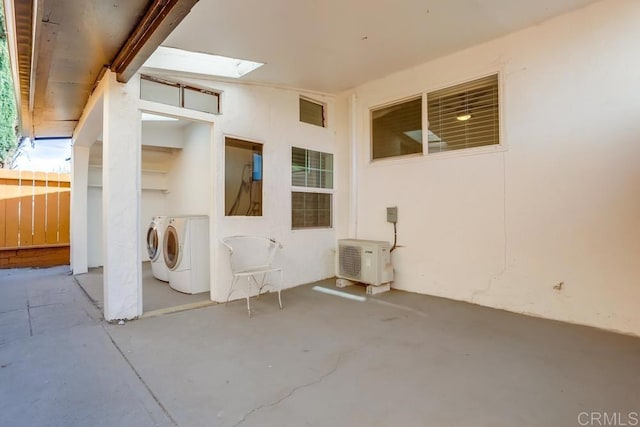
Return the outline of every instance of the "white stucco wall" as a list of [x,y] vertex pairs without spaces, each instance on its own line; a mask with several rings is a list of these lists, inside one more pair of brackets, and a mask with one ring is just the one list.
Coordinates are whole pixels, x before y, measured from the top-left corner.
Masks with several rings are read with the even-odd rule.
[[[242,84],[181,79],[186,82],[222,91],[222,114],[215,116],[212,149],[210,155],[210,167],[201,159],[192,158],[188,163],[191,173],[209,173],[209,178],[203,175],[198,179],[189,179],[190,183],[209,184],[208,191],[212,196],[208,213],[211,218],[211,247],[212,299],[225,300],[231,280],[227,253],[219,240],[226,236],[242,234],[271,236],[279,240],[285,245],[277,261],[285,270],[285,288],[334,276],[335,228],[291,231],[291,147],[295,146],[333,153],[337,162],[344,161],[343,157],[348,154],[349,146],[339,146],[336,142],[337,117],[335,100],[329,96],[305,93],[294,90]],[[263,143],[263,217],[226,217],[224,209],[225,203],[224,139],[227,136]],[[328,104],[328,129],[299,122],[299,97],[301,93]],[[336,180],[334,203],[334,221],[337,226],[344,222],[340,219],[347,215],[346,205],[341,202],[340,196],[349,186]],[[232,297],[237,298],[243,297],[242,291]]]
[[[212,297],[217,300],[225,300],[231,279],[227,253],[219,240],[228,235],[251,234],[275,237],[285,245],[277,261],[285,268],[285,287],[307,283],[333,276],[336,235],[345,232],[348,215],[348,178],[349,146],[336,144],[336,129],[345,127],[348,114],[345,103],[337,103],[331,96],[263,86],[194,80],[192,83],[222,91],[222,114],[214,116],[212,139],[210,122],[194,122],[181,130],[182,149],[174,151],[166,173],[156,173],[161,167],[145,165],[143,152],[141,203],[141,233],[145,233],[151,214],[205,214],[211,217],[211,245]],[[291,146],[333,153],[335,162],[334,227],[329,229],[291,230]],[[224,136],[230,136],[263,143],[263,217],[225,217],[225,191]],[[327,103],[328,127],[323,128],[299,122],[299,96],[302,94]],[[143,110],[203,119],[199,115],[188,111],[141,101],[140,105]],[[162,139],[176,139],[175,133],[146,131],[142,129],[142,144],[169,147]],[[150,184],[155,188],[166,184],[167,192],[145,190]],[[100,257],[99,251],[90,248],[94,265]],[[146,259],[143,235],[141,241],[142,258]],[[90,239],[90,245],[100,245],[99,239]],[[99,184],[93,180],[94,192],[99,191]],[[242,298],[243,293],[234,293],[234,298]],[[164,212],[159,212],[162,206],[164,197]],[[89,205],[98,206],[90,200]]]
[[[149,261],[146,246],[146,237],[147,229],[154,215],[168,215],[165,190],[162,189],[167,187],[165,174],[153,173],[143,173],[142,178],[143,185],[140,196],[141,215],[140,220],[140,254],[142,261]],[[102,187],[99,179],[94,179],[102,173],[102,168],[91,167],[90,172],[90,185],[88,189],[88,267],[103,266],[102,251]]]
[[87,190],[87,249],[88,267],[98,267],[103,265],[102,246],[103,248],[102,225],[102,187],[90,187]]
[[[358,238],[392,240],[392,226],[385,221],[385,206],[399,206],[398,234],[400,247],[392,255],[396,270],[395,288],[463,300],[499,308],[640,335],[640,262],[640,142],[640,58],[636,44],[640,37],[640,1],[610,1],[599,3],[508,36],[366,84],[342,96],[345,101],[355,92],[357,99],[357,234]],[[489,150],[483,154],[458,153],[370,162],[369,108],[478,77],[499,70],[502,81],[503,150]],[[339,137],[344,145],[349,142],[348,132]],[[562,281],[562,290],[553,290]]]
[[[263,217],[229,217],[224,215],[224,195],[220,194],[216,197],[214,206],[216,240],[226,236],[241,234],[254,234],[274,237],[283,243],[284,247],[277,261],[284,269],[285,288],[334,276],[334,252],[337,229],[336,219],[344,215],[347,207],[339,202],[339,194],[349,188],[336,181],[334,196],[334,229],[291,230],[291,147],[295,146],[320,151],[333,153],[336,159],[340,159],[347,153],[348,147],[339,146],[336,141],[336,103],[332,97],[315,94],[307,94],[319,101],[327,103],[328,127],[324,128],[299,122],[299,97],[302,93],[297,91],[256,86],[223,85],[219,86],[223,91],[223,113],[216,122],[214,130],[215,148],[214,156],[216,188],[224,188],[225,171],[224,166],[224,135],[233,136],[263,143]],[[226,250],[218,242],[213,241],[215,273],[213,298],[219,300],[225,299],[231,279]],[[236,293],[233,297],[241,297],[243,293]]]
[[211,160],[210,148],[211,142],[211,126],[208,124],[195,122],[180,130],[184,148],[175,152],[167,175],[168,194],[166,194],[167,212],[171,215],[208,215],[211,203],[210,201],[212,192],[210,180]]
[[141,235],[140,222],[141,162],[140,147],[141,143],[140,114],[136,102],[140,93],[138,80],[133,79],[126,85],[119,84],[114,73],[108,71],[99,85],[104,89],[103,133],[102,204],[103,240],[104,316],[106,320],[129,319],[142,314],[142,283],[140,247],[139,239],[131,237]]

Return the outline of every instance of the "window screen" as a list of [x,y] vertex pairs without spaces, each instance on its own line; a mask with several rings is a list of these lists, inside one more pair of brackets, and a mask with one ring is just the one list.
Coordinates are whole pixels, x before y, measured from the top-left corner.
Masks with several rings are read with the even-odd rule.
[[427,97],[429,126],[428,131],[428,152],[432,153],[499,144],[499,119],[498,74],[428,93]]
[[377,109],[371,110],[372,155],[372,159],[378,159],[417,153],[422,153],[422,98],[419,97],[408,101]]
[[312,101],[304,98],[300,98],[299,103],[300,117],[300,121],[303,122],[322,127],[325,127],[325,108],[324,104]]
[[331,227],[332,207],[332,194],[327,193],[299,192],[292,192],[292,229],[307,228]]

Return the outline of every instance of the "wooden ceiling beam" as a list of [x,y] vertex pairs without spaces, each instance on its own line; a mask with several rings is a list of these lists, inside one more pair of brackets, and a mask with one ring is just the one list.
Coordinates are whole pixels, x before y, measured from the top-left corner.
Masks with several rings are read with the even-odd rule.
[[152,0],[144,15],[120,50],[111,64],[111,70],[116,73],[118,81],[125,83],[130,79],[158,47],[191,10],[198,0]]

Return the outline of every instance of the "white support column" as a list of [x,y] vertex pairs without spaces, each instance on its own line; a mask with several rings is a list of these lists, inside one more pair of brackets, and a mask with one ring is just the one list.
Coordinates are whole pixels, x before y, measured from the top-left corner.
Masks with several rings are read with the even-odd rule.
[[80,274],[87,273],[88,269],[88,239],[87,216],[88,167],[90,147],[74,145],[72,153],[71,203],[71,269],[74,274]]
[[139,79],[133,78],[126,84],[117,83],[115,74],[109,71],[105,76],[103,135],[103,211],[104,315],[106,320],[127,319],[134,318],[142,314],[142,297],[140,240],[140,213],[141,147],[140,114],[138,108]]

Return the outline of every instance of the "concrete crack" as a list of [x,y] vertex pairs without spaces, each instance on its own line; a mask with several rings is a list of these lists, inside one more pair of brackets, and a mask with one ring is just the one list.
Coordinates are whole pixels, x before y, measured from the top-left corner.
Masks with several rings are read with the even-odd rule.
[[53,303],[38,305],[34,305],[36,306],[30,305],[28,303],[28,308],[38,308],[51,306],[58,305],[63,305],[65,304],[61,303],[55,302],[57,303]]
[[33,336],[32,324],[30,310],[30,304],[28,298],[27,300],[27,308],[28,320],[29,326],[30,336]]
[[102,328],[114,346],[121,355],[130,368],[139,380],[149,393],[156,403],[174,426],[178,426],[178,424],[166,408],[144,380],[140,374],[133,365],[122,350],[117,344],[107,329],[102,324]]
[[293,388],[285,395],[275,401],[270,403],[266,403],[252,409],[243,416],[233,427],[241,426],[251,415],[265,408],[273,407],[278,405],[291,397],[300,390],[318,384],[336,372],[340,365],[343,358],[347,356],[347,355],[360,349],[361,347],[344,352],[339,355],[333,368],[316,379],[307,383],[302,384]]

